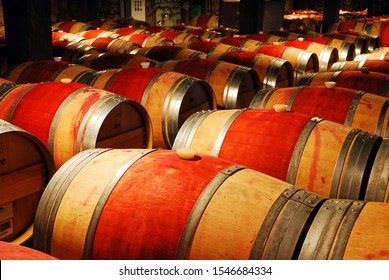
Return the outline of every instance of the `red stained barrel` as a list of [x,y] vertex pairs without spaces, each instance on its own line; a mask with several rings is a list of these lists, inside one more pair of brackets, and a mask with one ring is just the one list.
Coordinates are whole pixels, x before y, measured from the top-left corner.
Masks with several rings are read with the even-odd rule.
[[0,106],[0,117],[26,130],[38,138],[48,149],[53,156],[57,167],[59,167],[73,155],[83,150],[96,147],[152,147],[152,133],[150,120],[146,111],[139,103],[129,100],[107,91],[87,87],[83,84],[75,83],[46,82],[35,84],[21,84],[4,93],[1,97]]
[[270,110],[247,109],[245,110],[225,110],[202,112],[192,115],[184,124],[177,135],[172,149],[187,147],[193,148],[198,152],[215,156],[241,164],[253,169],[327,197],[336,198],[342,198],[363,199],[367,185],[366,180],[371,170],[371,162],[375,157],[377,148],[382,141],[381,137],[331,121],[312,117],[308,115],[296,112],[277,112]]
[[367,71],[369,72],[357,71],[350,70],[348,71],[322,72],[303,75],[300,79],[298,83],[299,86],[308,85],[322,85],[328,81],[335,81],[339,87],[342,87],[365,91],[369,93],[375,94],[386,97],[389,97],[389,75],[377,72]]

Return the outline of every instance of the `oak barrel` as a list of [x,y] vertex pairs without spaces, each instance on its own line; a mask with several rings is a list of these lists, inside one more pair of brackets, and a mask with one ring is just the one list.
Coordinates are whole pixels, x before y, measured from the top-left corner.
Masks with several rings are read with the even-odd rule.
[[216,108],[216,99],[212,87],[205,81],[183,74],[173,71],[166,70],[158,68],[122,68],[118,69],[111,69],[80,77],[79,82],[91,85],[95,88],[104,89],[135,101],[141,104],[147,111],[151,119],[153,130],[153,144],[157,147],[166,148],[170,148],[181,125],[190,115],[197,111],[205,110]]
[[46,146],[54,158],[57,168],[75,154],[83,150],[98,147],[135,148],[145,148],[152,147],[152,130],[150,118],[143,106],[136,102],[104,90],[88,87],[84,84],[76,83],[47,82],[34,84],[21,84],[4,93],[0,98],[0,118],[20,127],[34,135]]
[[281,43],[286,46],[290,46],[306,50],[314,53],[318,56],[319,64],[319,71],[328,71],[333,64],[339,60],[339,56],[338,49],[322,44],[321,44],[314,42],[295,40],[289,40]]
[[372,94],[375,94],[386,97],[389,97],[389,78],[388,74],[370,71],[364,71],[348,70],[346,71],[322,72],[317,73],[313,73],[302,75],[297,84],[298,86],[311,85],[322,85],[328,81],[332,81],[336,82],[337,86],[342,87],[365,91]]
[[160,46],[146,47],[135,49],[130,52],[131,54],[140,55],[153,59],[157,61],[164,61],[178,59],[184,59],[189,58],[198,57],[203,53],[198,51],[174,45],[170,46]]
[[369,202],[346,200],[327,200],[320,208],[311,225],[303,243],[297,259],[304,260],[389,260],[389,254],[387,249],[389,246],[389,240],[386,236],[389,225],[389,203]]
[[333,72],[338,71],[354,70],[369,71],[381,73],[389,75],[389,59],[387,60],[375,59],[366,59],[368,60],[354,61],[337,62],[332,65],[332,66],[329,71]]
[[53,41],[53,56],[61,56],[64,61],[74,62],[80,57],[87,54],[97,53],[101,52],[97,49],[89,45],[83,44],[80,42],[57,41]]
[[297,186],[307,189],[325,197],[355,199],[364,199],[368,179],[377,150],[382,141],[381,137],[331,121],[296,112],[276,112],[272,110],[246,109],[240,110],[230,110],[200,111],[190,117],[183,125],[179,131],[172,149],[190,147],[201,153],[212,155],[241,164]]
[[387,98],[352,89],[339,87],[329,88],[322,86],[306,86],[282,88],[260,90],[253,99],[249,108],[268,109],[272,109],[275,104],[287,104],[287,110],[299,112],[313,116],[318,116],[344,125],[358,128],[365,131],[385,137],[389,137],[389,101]]
[[91,54],[85,55],[79,58],[75,63],[92,69],[98,71],[110,69],[127,68],[141,68],[141,62],[149,62],[151,67],[155,67],[158,62],[152,59],[143,56],[130,54],[131,53],[106,52],[99,54]]
[[[287,206],[279,208],[280,216],[286,212],[301,213],[300,217],[285,224],[284,228],[294,228],[294,234],[285,234],[285,243],[279,246],[283,252],[283,257],[291,258],[299,240],[304,234],[304,227],[314,215],[316,207],[324,199],[306,191],[294,188],[286,183],[248,168],[214,157],[196,153],[193,159],[182,159],[173,150],[137,150],[93,149],[76,155],[62,167],[58,171],[50,182],[42,198],[36,215],[34,233],[34,248],[62,259],[242,259],[248,259],[258,243],[254,244],[253,238],[257,235],[273,205],[280,202]],[[279,235],[275,229],[266,245]],[[292,209],[286,204],[301,205],[300,210]],[[307,207],[302,204],[309,200],[313,201]],[[298,196],[302,196],[301,201],[292,201]],[[265,235],[267,231],[266,224],[262,229]]]
[[28,229],[32,226],[36,209],[43,191],[55,171],[54,160],[46,147],[37,137],[15,125],[0,119],[0,221],[0,240],[10,242],[16,240],[24,235],[23,241],[27,240],[32,236],[32,232],[28,233]]
[[201,14],[203,15],[198,15],[193,17],[190,23],[190,25],[203,28],[204,29],[210,29],[219,27],[219,16],[215,15],[207,14]]
[[389,138],[384,138],[382,143],[379,148],[375,159],[372,168],[371,177],[370,175],[369,179],[366,192],[366,200],[372,201],[376,201],[389,202],[389,160],[388,162],[389,154]]
[[78,65],[72,64],[67,61],[41,60],[43,61],[29,61],[16,65],[9,69],[5,75],[5,77],[16,84],[35,83],[53,81],[61,81],[62,78],[68,78],[72,80],[85,73],[94,72],[94,70],[88,67],[82,65]]
[[[312,251],[305,245],[318,246],[334,243],[335,250],[332,254],[331,259],[389,259],[385,249],[388,245],[388,238],[376,238],[376,234],[384,237],[388,224],[388,204],[359,201],[328,199],[306,190],[297,188],[289,184],[244,166],[234,164],[229,161],[195,152],[192,158],[180,158],[180,151],[139,149],[92,149],[77,154],[56,172],[46,189],[38,206],[33,237],[34,248],[61,259],[170,260],[174,259],[209,260],[279,259],[288,260],[302,258]],[[361,237],[362,242],[357,242],[359,233],[363,233]],[[314,242],[317,235],[321,242]],[[312,260],[319,257],[312,255]],[[320,260],[327,257],[320,255]],[[329,247],[323,246],[324,251]]]
[[13,244],[8,242],[0,241],[0,260],[56,260],[58,259],[54,257],[39,251],[32,248],[16,244]]
[[262,45],[258,47],[252,47],[248,50],[256,53],[260,53],[272,56],[283,59],[288,61],[292,64],[295,74],[294,78],[296,83],[298,81],[301,75],[309,73],[314,73],[319,71],[319,62],[317,54],[309,51],[289,46],[277,45]]
[[199,42],[195,41],[197,42],[192,42],[180,44],[179,46],[180,46],[205,53],[209,53],[216,52],[220,53],[232,51],[238,51],[241,49],[240,48],[225,44],[211,41],[201,41]]
[[182,60],[172,60],[163,62],[158,64],[158,67],[198,78],[209,83],[215,94],[217,104],[219,108],[243,108],[248,107],[254,95],[261,88],[261,82],[257,73],[251,68],[215,59],[190,58]]
[[294,86],[294,71],[292,65],[289,61],[263,54],[258,54],[251,52],[238,51],[222,52],[213,52],[208,55],[207,58],[220,60],[235,64],[240,65],[251,68],[257,73],[262,84],[261,88],[276,87],[289,87]]
[[133,50],[139,49],[140,46],[132,42],[127,41],[120,38],[104,37],[96,37],[98,38],[87,39],[80,42],[81,44],[93,47],[101,52],[117,52],[121,53],[126,52],[130,52]]

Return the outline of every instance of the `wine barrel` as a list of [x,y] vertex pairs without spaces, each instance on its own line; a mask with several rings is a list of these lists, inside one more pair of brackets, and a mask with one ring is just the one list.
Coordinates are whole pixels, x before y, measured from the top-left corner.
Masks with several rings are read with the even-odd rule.
[[98,71],[110,69],[127,68],[138,68],[142,67],[141,63],[145,62],[149,62],[151,67],[155,67],[158,62],[154,60],[138,55],[135,55],[128,53],[107,52],[99,54],[91,54],[80,57],[75,63],[94,70]]
[[84,44],[80,43],[83,41],[77,42],[57,41],[53,41],[53,55],[54,57],[59,56],[63,58],[61,59],[65,61],[74,62],[73,63],[82,56],[88,54],[100,53],[101,52],[97,49],[89,45]]
[[318,57],[315,53],[297,48],[293,47],[278,45],[263,45],[253,48],[247,49],[256,53],[260,53],[272,56],[283,59],[289,61],[292,65],[295,72],[295,76],[294,79],[296,83],[299,80],[300,76],[307,73],[313,73],[319,71],[319,62]]
[[[170,260],[174,259],[207,260],[281,259],[288,260],[306,257],[310,250],[306,246],[320,246],[324,243],[334,243],[331,259],[356,259],[369,257],[373,259],[388,259],[388,254],[381,254],[388,245],[388,238],[377,238],[375,233],[385,236],[389,204],[366,203],[361,201],[329,200],[309,191],[301,189],[251,169],[218,158],[197,153],[191,158],[181,159],[179,151],[165,150],[95,149],[79,153],[58,170],[45,190],[37,211],[34,230],[34,248],[61,259],[87,259]],[[329,238],[326,234],[318,235],[322,242],[311,242],[317,232],[328,232]],[[355,242],[359,232],[363,233],[363,242]],[[325,226],[328,222],[339,227]],[[323,218],[329,221],[322,225]],[[332,238],[335,233],[340,238]],[[329,249],[323,245],[322,250]],[[106,172],[95,172],[102,169]],[[324,210],[331,215],[326,216]],[[350,247],[349,242],[355,243]]]
[[294,85],[294,71],[292,66],[290,62],[286,60],[281,59],[271,56],[263,54],[257,54],[252,52],[234,51],[229,52],[223,52],[225,53],[216,52],[210,53],[206,58],[212,59],[216,59],[243,66],[251,68],[256,71],[262,84],[261,88],[276,87],[290,87]]
[[53,27],[55,27],[62,31],[76,34],[79,32],[89,30],[96,29],[95,27],[87,23],[83,22],[75,21],[76,20],[72,20],[68,21],[65,21],[57,22],[53,24]]
[[8,242],[0,241],[0,260],[56,260],[58,259],[54,257],[39,251],[32,248],[16,244],[13,244]]
[[177,60],[172,60],[159,63],[158,67],[198,78],[209,83],[213,90],[215,95],[217,104],[219,108],[243,108],[248,107],[254,95],[260,88],[260,80],[258,75],[253,69],[239,65],[213,59],[209,59],[191,58],[193,59]]
[[367,33],[373,35],[379,36],[379,46],[382,47],[388,47],[389,45],[389,22],[387,21],[373,21],[371,22],[366,22],[366,24],[364,28]]
[[158,46],[143,48],[135,49],[130,52],[132,54],[140,55],[159,61],[164,61],[178,59],[183,59],[195,57],[199,57],[202,53],[202,52],[197,51],[173,45],[174,46]]
[[369,60],[354,61],[350,61],[338,62],[333,64],[329,71],[333,72],[338,71],[356,70],[369,71],[377,72],[385,74],[389,74],[389,60],[371,59],[367,59]]
[[101,29],[96,29],[94,30],[90,30],[78,32],[77,35],[78,35],[85,38],[85,39],[102,38],[117,38],[121,36],[119,34],[114,32]]
[[211,40],[218,37],[221,37],[221,33],[215,31],[202,29],[200,28],[191,28],[193,29],[188,29],[184,31],[187,33],[196,36],[198,36],[202,41],[207,40]]
[[86,39],[83,37],[77,34],[67,32],[59,31],[53,31],[52,34],[52,41],[56,41],[73,42],[79,42]]
[[280,43],[284,45],[306,50],[314,53],[317,55],[319,64],[319,71],[328,71],[334,63],[338,61],[339,57],[338,50],[335,48],[325,45],[313,42],[297,40],[290,40]]
[[172,149],[190,147],[201,153],[215,156],[241,164],[297,186],[304,188],[326,197],[352,199],[363,199],[366,188],[366,178],[370,175],[371,167],[371,162],[375,157],[377,148],[382,141],[381,137],[331,121],[312,117],[308,115],[295,112],[288,112],[280,113],[273,110],[244,109],[246,110],[233,110],[205,111],[194,114],[185,122],[179,131]]
[[57,168],[75,154],[83,150],[98,147],[146,148],[152,146],[152,134],[150,118],[144,108],[138,103],[106,91],[87,87],[83,84],[75,83],[47,82],[35,84],[21,84],[4,93],[0,98],[0,118],[10,122],[33,134],[46,146],[53,157]]
[[[287,234],[288,244],[284,256],[290,257],[298,243],[299,237],[304,235],[303,229],[308,220],[314,216],[314,211],[323,199],[304,190],[295,189],[286,183],[258,172],[215,157],[200,154],[196,154],[193,159],[181,159],[173,150],[107,150],[94,149],[77,154],[57,172],[47,187],[38,209],[35,221],[34,236],[34,248],[62,259],[248,259],[253,248],[253,240],[273,205],[279,200],[301,206],[300,210],[294,213],[304,211],[304,215],[292,221],[295,230],[293,236]],[[288,207],[283,209],[281,205],[279,211],[281,216],[287,211],[294,211]],[[303,204],[304,198],[313,200],[306,208]],[[298,195],[302,197],[301,201],[293,201]],[[102,169],[106,172],[95,172]]]
[[99,71],[90,76],[80,77],[79,82],[90,85],[96,88],[104,89],[117,94],[136,101],[144,106],[150,116],[153,129],[153,142],[156,147],[166,148],[170,148],[181,125],[190,115],[197,111],[216,108],[216,102],[213,90],[209,84],[202,80],[173,71],[170,71],[158,68],[123,68],[119,69],[112,69],[104,71]]
[[232,37],[220,37],[212,39],[213,42],[225,44],[235,47],[239,48],[243,48],[259,46],[263,44],[262,42],[255,40],[249,38],[244,36],[236,36]]
[[305,40],[310,41],[330,46],[331,47],[338,49],[339,59],[341,61],[349,61],[354,59],[355,55],[355,44],[353,43],[347,42],[347,41],[334,38],[325,37],[321,36],[312,36],[314,37],[309,37]]
[[352,35],[353,34],[333,33],[327,33],[322,36],[324,36],[330,38],[334,38],[340,40],[344,40],[345,42],[349,42],[355,45],[355,56],[357,55],[364,54],[368,52],[368,38],[360,36]]
[[389,204],[374,202],[367,202],[347,200],[328,200],[323,203],[313,221],[302,244],[301,250],[298,255],[298,260],[388,260],[389,256],[388,251],[382,248],[388,248],[389,244],[389,239],[384,237],[389,224],[388,214],[389,208]]
[[389,47],[389,34],[388,36],[389,30],[389,22],[383,22],[383,25],[381,27],[381,31],[379,37],[379,42],[380,40],[379,46],[382,47]]
[[193,42],[182,44],[180,44],[180,46],[205,53],[221,52],[221,53],[225,52],[234,51],[238,51],[241,49],[230,45],[215,42],[211,41],[202,41],[200,42]]
[[158,33],[155,33],[160,37],[168,39],[174,42],[174,44],[178,44],[188,42],[198,41],[202,41],[203,40],[199,37],[195,35],[190,34],[186,32],[179,31],[173,30],[163,30]]
[[141,47],[140,46],[132,42],[127,41],[120,38],[103,37],[99,37],[97,38],[87,39],[80,42],[81,43],[85,45],[90,46],[100,51],[101,52],[117,52],[121,53],[126,52],[130,52],[133,50],[139,49]]
[[44,61],[30,61],[26,62],[16,65],[8,71],[5,75],[5,77],[16,84],[35,83],[53,81],[60,81],[64,78],[74,79],[80,75],[82,75],[86,73],[93,72],[93,69],[80,65],[71,64],[67,61],[42,60]]
[[128,41],[133,43],[141,47],[145,47],[145,48],[149,47],[160,46],[169,46],[174,45],[173,41],[166,38],[164,38],[156,34],[143,33],[141,34],[136,34],[124,36],[120,37],[120,39]]
[[366,193],[366,200],[372,201],[376,201],[389,202],[389,164],[388,160],[389,156],[389,138],[384,138],[383,141],[378,150],[377,155],[373,164],[371,175],[368,182]]
[[298,86],[311,85],[322,85],[328,81],[332,81],[336,82],[337,86],[342,87],[365,91],[369,93],[375,94],[386,97],[389,97],[389,78],[387,74],[377,72],[367,71],[357,71],[350,70],[346,71],[323,72],[307,74],[302,76],[299,80],[297,84]]
[[385,47],[380,47],[373,50],[372,53],[383,52],[389,52],[389,46]]
[[378,51],[376,52],[369,53],[357,55],[354,59],[354,61],[372,60],[382,60],[389,61],[389,51],[385,51],[379,52]]
[[259,41],[263,43],[269,43],[285,41],[287,40],[286,38],[268,33],[266,32],[262,32],[262,31],[257,34],[253,34],[241,35],[254,40]]
[[260,90],[255,96],[250,104],[250,108],[265,109],[272,109],[275,104],[287,104],[287,110],[299,112],[312,116],[316,116],[348,126],[355,127],[373,134],[379,135],[383,137],[389,137],[389,101],[387,98],[352,89],[338,87],[328,88],[325,86],[302,86],[298,87],[292,87]]
[[124,36],[136,34],[142,34],[146,33],[147,34],[151,34],[151,33],[142,28],[130,27],[123,27],[119,28],[113,29],[111,31],[120,35],[121,37]]
[[120,20],[110,19],[107,20],[103,19],[99,19],[95,20],[92,20],[87,23],[93,26],[97,29],[111,31],[114,29],[122,28],[125,26],[124,22],[120,22]]
[[287,39],[285,40],[280,40],[283,41],[296,40],[300,38],[306,38],[306,35],[301,33],[292,32],[290,31],[281,30],[277,31],[270,31],[269,34],[272,35],[278,36]]
[[27,231],[33,224],[36,209],[44,189],[55,172],[54,160],[45,146],[39,139],[30,133],[4,120],[0,119],[0,178],[1,182],[0,195],[0,241],[14,242],[17,243],[19,238],[21,243],[31,238],[32,232]]
[[219,16],[215,15],[205,14],[202,15],[194,16],[191,21],[190,24],[192,26],[201,27],[199,28],[206,29],[210,29],[219,27]]

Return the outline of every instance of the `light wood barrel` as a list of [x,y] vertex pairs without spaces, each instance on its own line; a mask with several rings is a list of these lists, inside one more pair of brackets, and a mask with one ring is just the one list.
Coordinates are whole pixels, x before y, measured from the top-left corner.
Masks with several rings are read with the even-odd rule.
[[305,40],[310,41],[318,43],[327,45],[334,48],[338,49],[339,59],[341,61],[349,61],[354,59],[355,55],[355,44],[353,43],[347,42],[347,41],[334,38],[325,37],[321,36],[315,36],[313,37],[309,37]]
[[262,84],[262,88],[287,87],[294,86],[294,71],[292,66],[290,62],[286,60],[281,59],[271,56],[263,54],[258,54],[251,52],[238,51],[222,52],[213,52],[208,55],[207,58],[220,60],[251,68],[256,71]]
[[298,259],[307,260],[388,260],[389,255],[386,249],[389,245],[389,240],[386,236],[386,232],[389,225],[389,204],[385,203],[356,201],[348,200],[327,200],[320,208],[312,223],[311,227],[308,231],[299,253]]
[[206,59],[192,58],[192,59],[164,61],[157,66],[169,70],[174,71],[201,79],[209,83],[214,91],[218,107],[221,108],[244,108],[248,106],[256,92],[260,89],[261,83],[258,74],[251,68],[215,59]]
[[166,70],[158,68],[123,68],[119,69],[111,69],[103,71],[99,71],[94,74],[81,77],[78,82],[88,84],[96,88],[104,89],[135,101],[141,104],[147,111],[151,119],[153,130],[153,144],[157,147],[166,148],[170,148],[182,123],[192,114],[197,111],[205,110],[216,108],[216,99],[212,88],[206,81],[187,75],[173,71]]
[[364,54],[368,52],[368,44],[369,42],[367,37],[359,36],[351,34],[343,33],[328,33],[323,35],[324,36],[330,38],[334,38],[339,40],[343,40],[350,43],[354,44],[355,48],[355,56],[362,54]]
[[259,41],[242,36],[235,36],[233,37],[220,37],[212,39],[213,42],[215,42],[229,45],[234,47],[241,48],[253,47],[262,45],[263,43]]
[[[357,55],[354,59],[354,61],[372,60],[384,60],[389,61],[389,51],[375,51],[377,52],[373,52],[364,54]],[[377,50],[379,50],[378,48]]]
[[339,59],[338,49],[325,45],[314,42],[295,40],[288,40],[288,41],[281,43],[286,46],[290,46],[306,50],[314,53],[317,55],[319,63],[319,71],[328,71],[334,63],[338,61]]
[[28,230],[33,224],[36,209],[44,189],[56,170],[53,158],[44,144],[36,137],[32,134],[4,120],[0,119],[0,224],[0,241],[13,242],[24,235],[23,242],[27,241],[32,236],[32,232],[28,233]]
[[294,78],[296,84],[301,76],[308,73],[314,73],[319,71],[319,62],[318,57],[315,53],[297,48],[288,46],[278,45],[262,45],[258,47],[250,48],[249,47],[249,51],[253,51],[257,53],[261,53],[283,59],[289,61],[292,65],[295,72],[295,76]]

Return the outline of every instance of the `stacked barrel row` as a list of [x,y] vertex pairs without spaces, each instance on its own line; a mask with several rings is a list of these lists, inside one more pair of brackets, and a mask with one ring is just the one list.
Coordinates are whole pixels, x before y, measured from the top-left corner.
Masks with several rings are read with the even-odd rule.
[[[93,54],[94,59],[106,57],[106,62],[115,57],[124,64],[135,57],[140,58],[135,67],[98,69],[89,68],[95,60],[79,59],[90,65],[73,64],[68,61],[28,62],[6,74],[16,84],[6,83],[0,105],[5,104],[4,117],[15,124],[31,123],[49,124],[48,132],[36,131],[40,139],[52,139],[60,123],[67,123],[65,112],[87,111],[87,115],[92,115],[87,102],[80,97],[80,92],[104,93],[129,103],[133,100],[149,115],[154,149],[142,143],[142,147],[108,147],[107,143],[93,147],[95,139],[85,141],[92,144],[61,163],[45,188],[36,210],[33,238],[34,248],[60,259],[387,259],[388,238],[377,239],[387,229],[388,185],[388,101],[386,97],[340,87],[310,86],[293,87],[284,83],[282,88],[259,86],[260,72],[251,67],[220,60],[211,56],[228,57],[229,52],[208,52],[207,57],[183,57],[174,60],[167,50],[179,53],[185,48],[174,42],[175,46],[159,46],[151,49],[139,48],[134,53]],[[232,46],[240,56],[232,61],[249,61],[251,52],[247,50],[258,46]],[[94,121],[77,116],[75,121],[83,127]],[[291,76],[299,81],[306,75],[305,70]],[[67,132],[84,139],[89,138],[74,130],[70,133],[68,123]],[[123,127],[116,119],[108,122],[116,128]],[[55,117],[40,120],[37,116],[50,115],[53,110]],[[29,108],[40,110],[18,116],[18,112],[29,112]],[[129,117],[128,111],[113,118]],[[216,37],[206,42],[219,44]],[[285,103],[286,111],[275,106]],[[144,62],[149,63],[148,68],[139,67]],[[296,72],[301,63],[292,66]],[[162,50],[163,58],[158,55],[158,49]],[[95,110],[105,106],[93,105]],[[310,72],[318,74],[318,67]],[[98,111],[96,117],[106,114]]]

